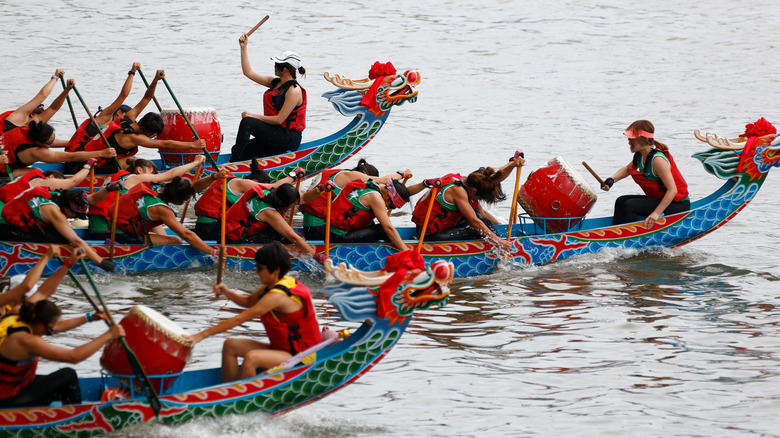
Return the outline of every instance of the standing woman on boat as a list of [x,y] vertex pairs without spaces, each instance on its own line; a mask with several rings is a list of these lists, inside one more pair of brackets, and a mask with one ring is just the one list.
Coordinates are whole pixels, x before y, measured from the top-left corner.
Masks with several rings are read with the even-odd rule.
[[[431,241],[487,239],[506,250],[511,249],[511,244],[497,235],[492,225],[500,222],[481,206],[480,201],[490,204],[503,200],[505,196],[501,188],[501,182],[509,176],[514,168],[524,165],[523,157],[516,157],[497,170],[490,167],[480,169],[471,173],[466,177],[456,173],[447,174],[439,179],[442,185],[436,196],[426,230],[425,239]],[[424,224],[430,202],[430,190],[420,198],[414,208],[412,220],[420,233]],[[428,179],[421,183],[430,188],[437,179]]]
[[81,402],[81,392],[77,374],[72,368],[64,368],[46,376],[36,375],[38,357],[60,362],[78,363],[91,356],[110,340],[126,335],[121,325],[116,325],[92,341],[71,349],[50,344],[41,337],[45,335],[52,335],[61,315],[60,309],[49,300],[42,300],[35,303],[24,302],[18,315],[9,315],[0,320],[0,398],[0,407],[47,406],[56,400],[66,404],[77,404]]
[[646,216],[643,225],[647,228],[651,228],[662,214],[668,215],[685,211],[690,209],[687,185],[666,145],[654,139],[654,125],[646,120],[639,120],[632,123],[625,131],[631,151],[634,155],[631,163],[621,168],[614,174],[605,180],[602,189],[608,191],[614,183],[630,175],[646,195],[623,195],[616,200],[612,225],[634,222],[640,216]]
[[[291,266],[290,255],[282,244],[275,241],[262,247],[255,252],[256,270],[262,286],[247,296],[229,289],[222,283],[214,284],[214,292],[248,309],[235,316],[187,338],[194,344],[209,336],[223,332],[256,318],[260,319],[264,326],[269,342],[260,342],[253,339],[239,338],[229,338],[223,343],[222,358],[222,381],[227,382],[257,376],[257,369],[268,369],[321,342],[322,338],[309,289],[295,279],[286,275]],[[244,361],[239,369],[238,357],[243,357]]]
[[[274,61],[274,76],[259,74],[252,69],[247,51],[248,36],[244,33],[239,39],[241,54],[241,63],[243,74],[251,80],[268,88],[263,97],[263,115],[243,112],[235,143],[231,151],[231,161],[239,161],[276,155],[289,151],[296,151],[300,145],[303,131],[305,127],[305,117],[307,102],[306,92],[296,80],[296,72],[305,75],[305,70],[301,65],[301,57],[292,51],[284,51],[279,55],[270,59]],[[255,138],[250,143],[250,136]]]

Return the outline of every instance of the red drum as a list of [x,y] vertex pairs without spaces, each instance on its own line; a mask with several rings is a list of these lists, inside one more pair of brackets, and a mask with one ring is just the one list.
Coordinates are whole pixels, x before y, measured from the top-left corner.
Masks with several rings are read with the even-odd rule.
[[[182,336],[188,333],[161,314],[145,306],[137,305],[132,308],[119,323],[125,330],[127,343],[138,359],[142,367],[148,376],[156,376],[180,373],[191,356],[192,346],[190,342],[184,340]],[[119,340],[111,340],[105,345],[101,359],[101,363],[104,369],[113,374],[128,375],[134,374],[130,366],[123,347]],[[176,378],[163,378],[162,387],[167,388]],[[151,381],[157,390],[161,387],[159,378],[152,378]]]
[[[199,109],[184,109],[184,113],[187,117],[200,138],[206,141],[206,148],[212,157],[216,161],[221,149],[222,135],[220,121],[214,109],[207,108]],[[196,140],[189,126],[179,110],[164,109],[160,113],[164,123],[164,128],[158,139],[174,140],[187,142]],[[194,160],[195,156],[203,154],[202,149],[195,148],[182,150],[160,149],[159,151],[163,163],[168,166],[177,166]]]
[[[518,203],[531,217],[537,225],[541,226],[549,233],[565,232],[581,222],[598,198],[588,185],[562,157],[556,157],[541,168],[530,174],[527,180],[520,188],[518,194]],[[563,220],[549,220],[551,219],[567,218]]]

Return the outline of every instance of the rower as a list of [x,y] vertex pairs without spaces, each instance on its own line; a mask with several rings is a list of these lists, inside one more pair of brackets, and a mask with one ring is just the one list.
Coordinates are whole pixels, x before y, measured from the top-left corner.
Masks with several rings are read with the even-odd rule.
[[86,214],[88,210],[87,192],[77,189],[71,189],[63,191],[50,191],[47,187],[40,186],[28,189],[3,206],[0,212],[0,239],[8,241],[68,243],[75,249],[79,249],[85,253],[88,258],[107,271],[114,271],[113,263],[101,257],[79,237],[68,222],[69,218],[87,219]]
[[43,103],[55,86],[58,78],[64,74],[64,70],[58,68],[50,79],[36,95],[33,99],[21,106],[15,110],[3,112],[0,116],[0,135],[17,127],[27,126],[30,121],[35,120],[41,122],[48,122],[51,118],[59,109],[66,99],[69,90],[63,91],[52,103],[48,108],[44,109]]
[[[322,338],[309,289],[297,280],[286,275],[291,266],[290,255],[281,243],[275,241],[263,246],[255,253],[256,271],[262,286],[248,295],[236,293],[221,282],[213,285],[214,292],[247,309],[236,316],[204,330],[194,335],[184,335],[194,344],[209,336],[223,332],[255,318],[260,318],[265,328],[269,342],[260,342],[253,339],[229,338],[223,343],[222,358],[222,381],[227,382],[257,376],[257,369],[268,369],[321,342]],[[239,369],[238,361],[239,356],[245,359]]]
[[96,160],[94,158],[87,161],[77,173],[67,178],[61,172],[54,170],[41,171],[40,169],[34,168],[15,180],[0,187],[0,207],[14,198],[26,190],[32,187],[44,186],[52,190],[66,190],[74,188],[87,177],[92,166]]
[[99,337],[76,348],[66,348],[50,344],[41,337],[45,335],[51,335],[56,332],[56,327],[61,315],[60,309],[49,300],[42,300],[35,303],[23,302],[18,314],[7,315],[0,320],[0,389],[0,407],[48,406],[53,402],[60,402],[64,404],[81,404],[81,392],[77,374],[72,368],[64,368],[46,376],[36,376],[38,357],[60,362],[78,363],[91,356],[110,340],[124,336],[125,332],[121,325],[115,325]]

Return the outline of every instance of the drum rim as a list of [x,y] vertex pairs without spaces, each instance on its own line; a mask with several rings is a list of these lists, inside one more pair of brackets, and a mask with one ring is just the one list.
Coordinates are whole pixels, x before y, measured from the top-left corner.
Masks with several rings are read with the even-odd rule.
[[[189,334],[188,332],[169,319],[159,312],[147,306],[141,305],[135,305],[127,314],[132,314],[156,330],[166,335],[172,341],[177,343],[185,347],[192,347],[192,342],[185,340],[182,336],[182,334]],[[166,319],[172,326],[181,330],[181,334],[173,333],[152,317],[149,314],[158,316]]]

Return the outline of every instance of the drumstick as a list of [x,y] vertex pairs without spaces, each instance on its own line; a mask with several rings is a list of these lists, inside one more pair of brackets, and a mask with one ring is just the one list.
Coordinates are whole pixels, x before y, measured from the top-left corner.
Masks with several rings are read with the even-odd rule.
[[246,34],[247,38],[259,28],[263,23],[269,19],[269,17],[267,14],[263,19],[248,32]]
[[594,170],[592,170],[590,166],[584,161],[582,163],[584,167],[588,170],[595,179],[599,182],[600,186],[604,186],[604,181],[596,174]]

